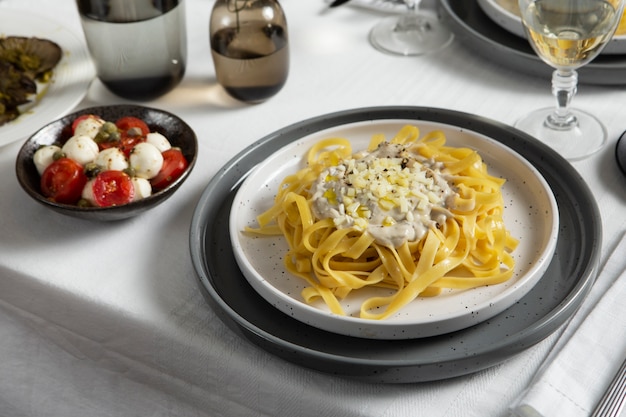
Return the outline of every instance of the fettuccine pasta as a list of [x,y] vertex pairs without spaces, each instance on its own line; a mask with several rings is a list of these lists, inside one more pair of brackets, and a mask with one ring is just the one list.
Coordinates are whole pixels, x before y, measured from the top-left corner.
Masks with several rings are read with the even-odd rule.
[[309,304],[321,298],[334,314],[346,315],[339,301],[354,291],[370,286],[388,289],[390,295],[370,297],[360,306],[360,318],[377,320],[388,318],[420,296],[436,296],[444,289],[466,289],[502,283],[512,277],[515,261],[511,254],[518,242],[507,229],[503,220],[504,205],[501,190],[505,180],[490,175],[484,162],[475,150],[446,146],[446,138],[440,130],[420,136],[417,126],[405,126],[388,142],[383,135],[373,135],[367,150],[353,154],[349,139],[331,138],[319,141],[309,151],[306,157],[306,167],[283,179],[272,207],[257,217],[259,228],[246,228],[247,232],[264,235],[283,235],[290,247],[284,258],[285,269],[308,283],[301,296]]

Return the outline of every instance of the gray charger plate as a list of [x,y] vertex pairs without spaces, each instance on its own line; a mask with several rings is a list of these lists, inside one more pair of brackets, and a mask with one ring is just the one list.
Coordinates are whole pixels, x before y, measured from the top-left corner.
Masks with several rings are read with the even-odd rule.
[[[302,366],[340,376],[369,382],[400,383],[433,381],[472,373],[500,363],[547,337],[566,321],[580,305],[594,282],[597,272],[602,234],[599,211],[588,186],[571,165],[548,147],[522,132],[503,124],[469,114],[440,109],[416,107],[377,107],[349,110],[313,118],[284,128],[261,139],[244,150],[227,163],[207,185],[194,212],[190,230],[190,249],[192,261],[199,280],[199,288],[218,316],[234,331],[271,353]],[[253,167],[287,144],[314,132],[339,125],[371,120],[391,120],[395,119],[439,122],[478,132],[496,139],[521,154],[540,171],[553,190],[560,210],[560,230],[556,251],[548,270],[536,286],[515,305],[493,318],[467,329],[434,337],[406,340],[374,340],[345,336],[324,331],[298,321],[274,308],[253,290],[239,270],[232,251],[228,230],[229,213],[234,196],[241,181]]]
[[[476,1],[460,0],[440,0],[440,7],[444,19],[459,40],[484,57],[495,62],[530,75],[550,78],[552,73],[553,69],[537,57],[527,40],[517,36],[504,29],[489,18]],[[608,55],[604,54],[595,58],[592,62],[577,70],[580,83],[600,85],[626,85],[626,55]]]

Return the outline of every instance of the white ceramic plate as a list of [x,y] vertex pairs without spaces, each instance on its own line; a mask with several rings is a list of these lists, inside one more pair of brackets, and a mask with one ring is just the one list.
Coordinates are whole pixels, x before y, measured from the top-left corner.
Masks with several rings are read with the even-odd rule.
[[95,70],[85,43],[82,39],[61,24],[50,19],[20,11],[2,8],[0,15],[0,36],[17,36],[36,37],[48,39],[58,44],[63,50],[62,58],[55,68],[52,80],[43,86],[43,94],[39,90],[37,97],[17,119],[0,126],[0,147],[28,137],[42,126],[67,114],[83,99],[91,82],[95,76]]
[[330,313],[323,303],[309,305],[303,302],[300,295],[304,282],[286,272],[282,261],[288,246],[282,237],[252,237],[241,232],[246,225],[256,226],[256,216],[271,206],[278,186],[284,176],[297,170],[302,166],[303,156],[312,144],[325,137],[338,136],[350,139],[354,150],[365,149],[373,132],[385,133],[389,139],[405,124],[416,122],[403,120],[384,120],[347,124],[317,132],[292,143],[276,152],[255,168],[241,186],[232,205],[229,229],[235,258],[243,274],[254,289],[266,300],[278,309],[311,326],[344,335],[376,339],[403,339],[433,336],[463,329],[488,319],[508,308],[527,293],[542,276],[552,258],[557,241],[558,227],[558,210],[554,196],[546,182],[534,167],[511,149],[483,135],[457,127],[424,121],[418,123],[422,134],[434,129],[443,129],[450,145],[476,148],[488,165],[491,173],[507,179],[503,192],[506,207],[505,221],[513,236],[521,240],[514,254],[516,261],[516,272],[510,280],[502,284],[463,291],[446,291],[437,297],[417,299],[387,320],[379,321],[358,318],[358,310],[362,300],[372,295],[371,291],[355,292],[341,303],[349,316],[340,316]]
[[[478,4],[489,18],[506,30],[520,37],[526,38],[527,36],[524,30],[520,14],[517,0],[478,0]],[[626,54],[626,36],[622,34],[616,34],[600,54]]]

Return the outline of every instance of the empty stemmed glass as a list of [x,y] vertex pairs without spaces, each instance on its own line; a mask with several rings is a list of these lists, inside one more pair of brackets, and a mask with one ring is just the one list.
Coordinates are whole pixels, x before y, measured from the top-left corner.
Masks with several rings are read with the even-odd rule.
[[519,4],[523,23],[531,45],[541,59],[555,69],[552,76],[552,92],[556,99],[556,107],[536,110],[519,120],[516,126],[540,139],[569,160],[580,160],[600,150],[607,140],[607,131],[601,121],[594,116],[581,110],[570,108],[570,103],[577,90],[577,69],[588,63],[599,54],[613,36],[622,14],[625,0],[519,0]]
[[423,12],[420,8],[421,0],[404,0],[409,9],[407,13],[397,16],[388,17],[380,21],[370,32],[370,42],[378,49],[387,53],[408,56],[420,55],[440,49],[449,44],[453,38],[451,31],[435,16]]

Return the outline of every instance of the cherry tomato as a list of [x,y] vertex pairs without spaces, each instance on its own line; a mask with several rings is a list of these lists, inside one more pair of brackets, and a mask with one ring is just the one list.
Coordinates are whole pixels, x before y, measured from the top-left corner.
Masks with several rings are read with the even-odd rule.
[[46,197],[53,201],[64,204],[76,204],[81,197],[83,188],[87,181],[87,177],[84,173],[83,168],[80,164],[69,158],[60,158],[48,166],[42,174],[40,184],[42,192]]
[[104,142],[99,142],[98,145],[100,151],[110,148],[119,146],[119,142],[111,141],[102,141]]
[[150,180],[151,183],[154,190],[159,190],[165,188],[181,176],[188,166],[188,163],[180,149],[176,148],[172,148],[163,152],[162,153],[164,159],[162,168],[156,176]]
[[96,115],[90,114],[85,114],[78,117],[73,121],[71,127],[72,133],[73,135],[76,129],[76,128],[81,121],[89,118],[100,119],[100,117]]
[[138,118],[130,116],[126,116],[121,118],[114,123],[122,133],[126,132],[130,129],[135,127],[140,129],[144,137],[149,133],[150,133],[150,129],[144,121]]
[[120,140],[116,145],[125,155],[129,159],[130,153],[135,145],[142,142],[146,142],[146,136],[130,136],[123,133]]
[[117,206],[126,204],[132,201],[134,196],[134,186],[130,176],[121,171],[109,170],[111,171],[105,171],[97,175],[93,183],[93,195],[96,204],[101,207]]

